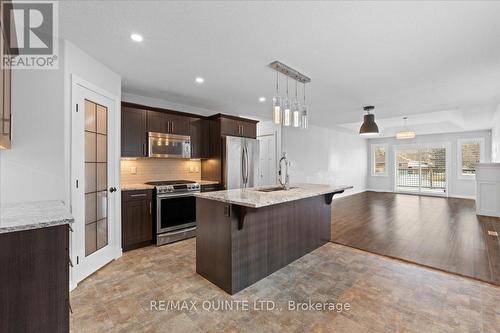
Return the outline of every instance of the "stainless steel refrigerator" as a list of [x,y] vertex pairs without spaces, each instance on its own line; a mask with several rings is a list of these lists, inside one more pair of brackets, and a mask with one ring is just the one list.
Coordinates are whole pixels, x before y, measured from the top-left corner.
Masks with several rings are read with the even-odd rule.
[[259,141],[255,139],[227,136],[223,140],[223,161],[224,165],[223,170],[223,184],[225,189],[232,189],[253,187],[258,185],[259,173]]

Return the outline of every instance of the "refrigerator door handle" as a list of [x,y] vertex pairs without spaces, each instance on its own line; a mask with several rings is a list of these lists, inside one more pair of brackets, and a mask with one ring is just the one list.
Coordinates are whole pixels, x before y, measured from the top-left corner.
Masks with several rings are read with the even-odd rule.
[[245,147],[245,161],[246,165],[245,172],[245,187],[249,186],[248,185],[249,175],[249,164],[248,149],[249,148]]
[[245,148],[246,147],[242,146],[241,167],[241,175],[243,183],[243,187],[246,187],[246,180],[245,176],[246,172],[245,167],[246,169],[245,156]]

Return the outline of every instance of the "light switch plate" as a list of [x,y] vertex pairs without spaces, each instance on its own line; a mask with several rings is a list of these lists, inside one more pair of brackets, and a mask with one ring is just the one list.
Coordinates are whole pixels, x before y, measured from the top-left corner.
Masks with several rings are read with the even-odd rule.
[[137,174],[137,167],[130,167],[130,174]]

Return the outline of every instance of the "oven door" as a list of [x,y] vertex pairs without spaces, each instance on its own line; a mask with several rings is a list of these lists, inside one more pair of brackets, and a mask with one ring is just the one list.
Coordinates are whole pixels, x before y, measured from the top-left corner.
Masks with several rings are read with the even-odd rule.
[[192,192],[187,194],[175,195],[157,196],[157,232],[158,234],[171,231],[194,226],[196,225],[196,199]]

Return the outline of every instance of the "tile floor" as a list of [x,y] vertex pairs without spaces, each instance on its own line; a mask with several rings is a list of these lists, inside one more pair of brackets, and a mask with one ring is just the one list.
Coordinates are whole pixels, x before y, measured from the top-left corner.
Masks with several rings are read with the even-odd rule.
[[[325,245],[234,296],[230,296],[195,273],[195,238],[162,247],[149,247],[125,253],[123,257],[111,263],[81,283],[71,294],[71,301],[74,312],[71,316],[71,332],[77,332],[274,332],[460,332],[500,332],[500,288],[488,284],[435,271],[331,243]],[[207,300],[215,304],[219,301],[230,300],[249,301],[251,309],[255,300],[271,300],[282,310],[262,311],[253,309],[249,311],[206,311],[201,309]],[[351,309],[339,313],[332,311],[288,311],[287,301],[309,301],[316,302],[328,302],[349,303]],[[182,310],[162,311],[151,310],[151,302],[160,300],[197,301],[197,311]]]

